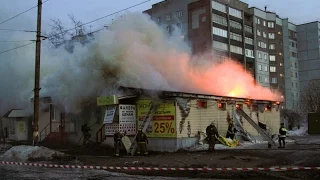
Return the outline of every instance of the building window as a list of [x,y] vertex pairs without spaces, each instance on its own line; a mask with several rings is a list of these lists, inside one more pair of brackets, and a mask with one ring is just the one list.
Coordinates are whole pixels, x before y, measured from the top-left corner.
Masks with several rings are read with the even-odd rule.
[[266,21],[263,21],[263,26],[266,26]]
[[253,30],[251,26],[245,25],[245,31],[251,33],[253,33]]
[[291,52],[291,56],[297,58],[298,58],[298,53],[294,52]]
[[275,39],[275,34],[273,33],[269,33],[269,39]]
[[298,87],[298,83],[295,83],[296,87],[297,89]]
[[258,65],[258,68],[261,72],[262,70],[262,65]]
[[259,82],[263,83],[261,82],[263,82],[261,76],[258,76]]
[[166,31],[167,29],[167,33],[170,33],[171,31],[171,26],[167,26]]
[[256,17],[255,20],[256,20],[256,24],[260,24],[260,19]]
[[181,23],[177,23],[177,27],[180,29],[182,29],[182,24]]
[[295,42],[291,42],[291,46],[294,47],[295,47]]
[[183,17],[183,11],[181,10],[179,11],[177,11],[176,14],[177,17]]
[[267,54],[264,54],[264,60],[267,60]]
[[240,23],[230,20],[230,27],[235,28],[241,30],[242,30],[242,27],[241,23]]
[[166,20],[170,20],[171,19],[171,15],[169,14],[166,15]]
[[274,66],[270,66],[270,72],[276,72],[276,67]]
[[229,7],[229,14],[235,17],[237,17],[241,19],[242,19],[242,15],[241,11],[238,10],[233,8]]
[[269,58],[270,61],[276,61],[276,59],[275,55],[270,55]]
[[213,48],[218,50],[227,51],[228,51],[228,45],[225,43],[224,43],[217,41],[213,41]]
[[265,83],[269,83],[269,78],[267,77],[265,77]]
[[157,20],[158,23],[162,22],[161,21],[161,17],[158,17]]
[[270,28],[274,28],[274,22],[268,22],[268,27]]
[[219,28],[213,27],[213,34],[223,37],[227,38],[227,31]]
[[270,50],[274,50],[275,48],[275,44],[269,44],[269,48]]
[[262,55],[259,51],[258,55],[259,59],[262,59]]
[[271,79],[271,83],[277,83],[277,78],[273,77]]
[[263,33],[263,37],[266,38],[267,38],[267,35],[264,31]]
[[257,35],[260,36],[261,36],[261,31],[259,30],[257,30]]
[[295,68],[297,68],[297,63],[295,61]]
[[220,24],[226,26],[227,26],[227,19],[224,17],[214,14],[213,15],[213,22],[218,23],[216,24]]
[[[294,83],[292,81],[292,87],[294,87]],[[294,96],[294,95],[293,94],[293,96]]]
[[258,47],[263,48],[265,49],[267,45],[265,45],[267,44],[261,41],[258,42]]
[[253,39],[251,38],[245,37],[245,43],[252,45],[253,45]]
[[296,73],[295,72],[295,77],[298,78],[298,74]]
[[237,41],[242,42],[242,35],[241,35],[234,33],[230,32],[230,39],[236,40]]
[[264,66],[265,73],[266,72],[268,72],[268,66]]
[[230,51],[237,54],[243,54],[243,51],[241,47],[230,45]]
[[254,57],[254,51],[249,49],[245,49],[246,58],[247,57],[255,58]]
[[217,2],[213,1],[212,4],[213,7],[212,8],[219,11],[226,13],[226,6]]

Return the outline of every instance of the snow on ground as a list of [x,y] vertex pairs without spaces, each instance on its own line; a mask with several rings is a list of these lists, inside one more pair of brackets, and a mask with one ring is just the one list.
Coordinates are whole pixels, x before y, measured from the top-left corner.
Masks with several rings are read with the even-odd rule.
[[22,145],[20,146],[14,146],[10,149],[8,150],[2,155],[0,157],[1,160],[12,161],[24,162],[32,160],[38,160],[47,161],[52,160],[56,157],[61,157],[65,155],[65,154],[58,151],[56,151],[46,148],[47,147],[31,146]]

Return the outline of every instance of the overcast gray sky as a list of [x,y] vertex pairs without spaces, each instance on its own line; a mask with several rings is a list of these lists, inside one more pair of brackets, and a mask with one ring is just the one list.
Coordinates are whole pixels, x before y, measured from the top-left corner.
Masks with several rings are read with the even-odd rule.
[[[50,0],[43,5],[43,30],[48,32],[51,18],[55,19],[59,17],[66,26],[71,26],[70,22],[68,18],[68,14],[73,14],[75,17],[83,22],[87,22],[97,18],[117,11],[144,1],[145,0],[119,0],[115,1],[109,0]],[[291,22],[297,24],[318,20],[320,16],[319,12],[320,6],[320,0],[242,0],[247,3],[248,3],[250,7],[253,6],[263,9],[266,4],[269,11],[274,11],[284,18],[289,17]],[[0,22],[37,4],[37,0],[1,0],[0,17]],[[36,8],[4,24],[0,24],[0,28],[6,28],[35,29],[36,13]],[[137,7],[131,9],[128,11],[142,11],[151,7],[151,5],[162,0],[152,0]],[[103,24],[107,24],[114,17],[110,17],[91,24],[88,28],[95,29],[102,27]],[[4,35],[4,32],[0,31],[0,37]]]

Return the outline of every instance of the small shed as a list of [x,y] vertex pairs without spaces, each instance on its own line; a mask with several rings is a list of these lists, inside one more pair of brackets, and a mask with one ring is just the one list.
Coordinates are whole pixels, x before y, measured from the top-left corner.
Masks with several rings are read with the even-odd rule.
[[320,134],[320,113],[308,113],[308,134]]
[[17,109],[13,109],[6,113],[2,119],[2,124],[3,132],[9,137],[7,137],[9,141],[28,141],[32,140],[32,119],[30,113],[24,110]]

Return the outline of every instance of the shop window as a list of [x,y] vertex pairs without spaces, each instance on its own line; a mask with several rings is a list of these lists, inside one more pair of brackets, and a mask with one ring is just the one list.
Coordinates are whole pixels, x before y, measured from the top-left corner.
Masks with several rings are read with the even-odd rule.
[[197,107],[200,108],[207,108],[207,101],[205,100],[198,100],[197,103]]
[[226,103],[218,102],[218,109],[222,110],[226,110]]

